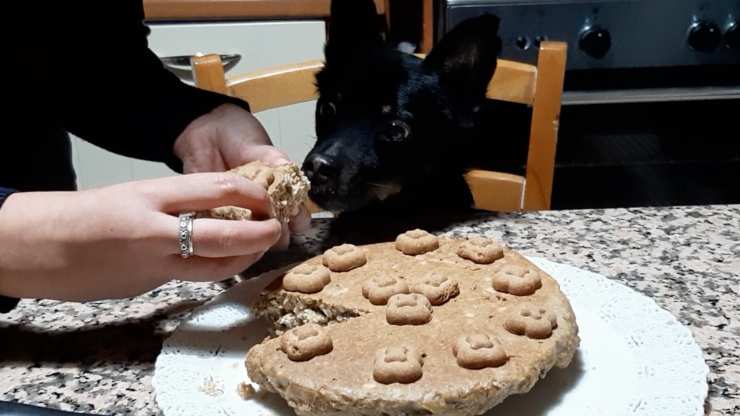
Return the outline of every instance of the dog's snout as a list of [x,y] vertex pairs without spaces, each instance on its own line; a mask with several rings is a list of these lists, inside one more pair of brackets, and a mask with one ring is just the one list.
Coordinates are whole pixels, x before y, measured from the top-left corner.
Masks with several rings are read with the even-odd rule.
[[331,165],[327,158],[321,155],[314,155],[310,160],[311,165],[313,172],[320,172],[327,169]]
[[304,165],[304,169],[311,180],[317,179],[323,181],[334,180],[338,176],[339,170],[332,159],[326,157],[320,154],[314,154],[309,156]]
[[332,201],[336,198],[339,186],[340,168],[335,160],[320,153],[312,153],[304,160],[303,169],[311,184],[311,188],[309,195],[313,201],[326,208],[331,208]]

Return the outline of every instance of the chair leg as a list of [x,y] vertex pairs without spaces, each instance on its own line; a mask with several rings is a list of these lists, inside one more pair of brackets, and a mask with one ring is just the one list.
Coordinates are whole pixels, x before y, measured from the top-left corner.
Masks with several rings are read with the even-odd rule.
[[420,49],[420,53],[428,54],[432,49],[434,41],[433,37],[434,33],[434,0],[422,0],[422,33]]
[[191,58],[191,65],[193,69],[193,76],[197,87],[203,89],[223,94],[227,94],[227,89],[224,70],[221,59],[218,54],[211,54],[203,56],[195,56]]
[[539,53],[537,69],[537,77],[533,107],[529,147],[526,171],[525,191],[523,209],[528,210],[537,210],[550,209],[556,149],[567,51],[567,44],[562,42],[542,42]]

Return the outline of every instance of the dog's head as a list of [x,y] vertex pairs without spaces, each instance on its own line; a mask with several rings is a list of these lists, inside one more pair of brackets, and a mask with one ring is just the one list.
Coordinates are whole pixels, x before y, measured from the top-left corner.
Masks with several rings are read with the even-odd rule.
[[497,34],[499,18],[486,15],[466,21],[447,34],[424,60],[401,51],[384,43],[373,1],[333,0],[329,37],[325,50],[325,67],[315,76],[319,94],[316,111],[317,142],[305,160],[303,168],[312,183],[310,198],[324,208],[336,211],[354,210],[447,172],[461,173],[459,154],[465,140],[477,126],[477,112],[485,97],[486,88],[494,72],[501,42]]

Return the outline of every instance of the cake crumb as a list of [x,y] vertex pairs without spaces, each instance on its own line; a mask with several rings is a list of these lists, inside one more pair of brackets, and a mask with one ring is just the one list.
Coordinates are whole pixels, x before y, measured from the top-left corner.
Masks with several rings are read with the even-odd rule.
[[240,397],[244,400],[249,400],[254,399],[257,394],[257,392],[251,383],[242,382],[237,385],[237,392]]
[[219,396],[223,394],[223,388],[221,384],[211,376],[208,376],[199,387],[199,390],[209,396],[214,397]]

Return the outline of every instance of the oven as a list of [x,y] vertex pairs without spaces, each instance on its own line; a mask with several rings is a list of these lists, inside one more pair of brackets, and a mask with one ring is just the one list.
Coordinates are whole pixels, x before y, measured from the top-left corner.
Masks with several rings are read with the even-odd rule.
[[[568,42],[568,54],[553,200],[553,207],[565,208],[714,203],[739,203],[740,199],[740,133],[737,120],[740,115],[740,0],[447,0],[436,3],[435,38],[439,38],[461,21],[484,13],[496,14],[501,20],[502,58],[535,63],[539,42],[549,39]],[[587,193],[582,189],[599,189]]]

